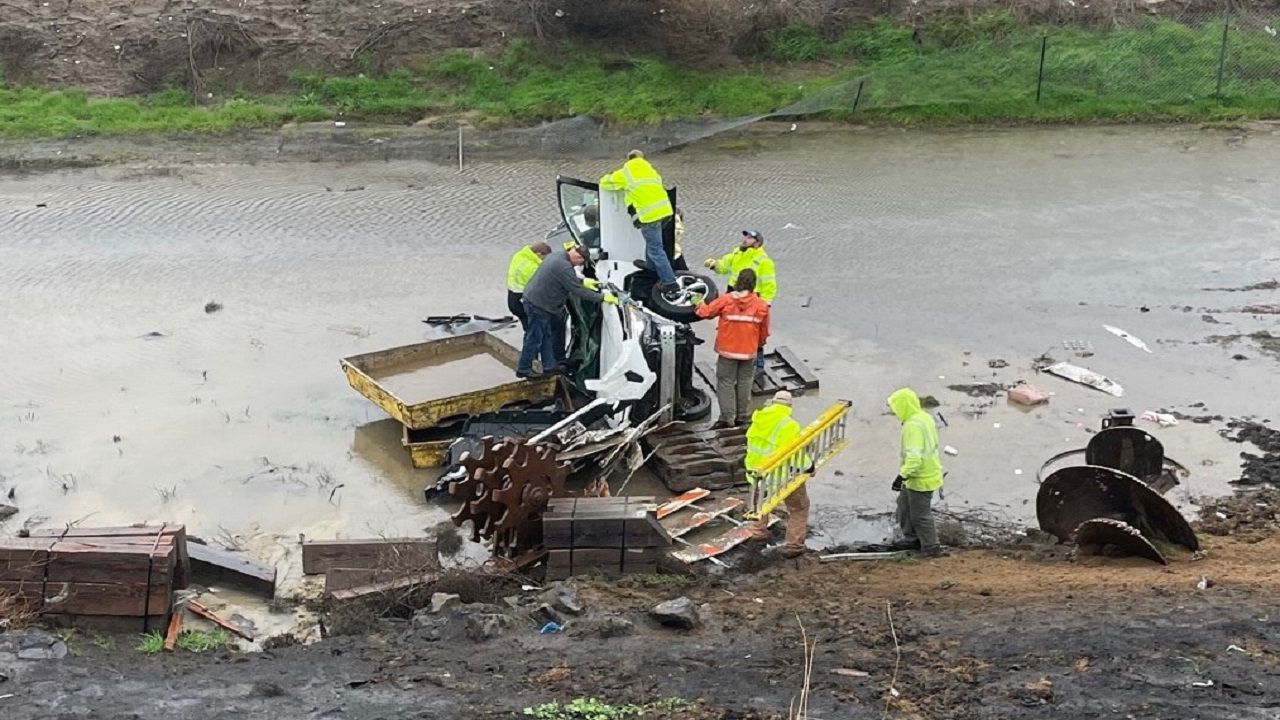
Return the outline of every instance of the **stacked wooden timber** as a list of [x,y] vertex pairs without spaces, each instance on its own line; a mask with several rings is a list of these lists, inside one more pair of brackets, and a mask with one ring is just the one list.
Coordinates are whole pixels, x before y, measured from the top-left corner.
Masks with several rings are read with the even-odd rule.
[[302,548],[304,574],[326,574],[325,592],[328,596],[340,602],[411,590],[434,582],[437,576],[432,572],[438,569],[434,540],[423,538],[379,538],[375,539],[338,539],[305,541]]
[[190,570],[186,549],[185,527],[181,525],[161,525],[96,528],[66,528],[34,530],[28,538],[0,539],[0,591],[19,598],[34,611],[45,615],[139,618],[142,629],[163,628],[172,606],[174,589],[186,588]]
[[671,541],[656,517],[657,504],[653,497],[586,497],[582,498],[553,498],[542,519],[543,542],[548,552],[547,579],[563,579],[574,575],[595,574],[610,576],[656,572],[659,558]]

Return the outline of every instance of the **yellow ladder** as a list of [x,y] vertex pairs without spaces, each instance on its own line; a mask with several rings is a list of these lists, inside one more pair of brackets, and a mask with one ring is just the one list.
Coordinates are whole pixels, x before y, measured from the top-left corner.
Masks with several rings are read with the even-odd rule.
[[751,473],[755,479],[752,489],[751,510],[744,515],[749,520],[760,520],[783,504],[784,500],[805,484],[812,476],[809,459],[812,459],[812,470],[815,471],[844,450],[849,443],[846,436],[847,418],[852,402],[841,401],[831,407],[806,427],[794,440],[779,448],[759,464]]

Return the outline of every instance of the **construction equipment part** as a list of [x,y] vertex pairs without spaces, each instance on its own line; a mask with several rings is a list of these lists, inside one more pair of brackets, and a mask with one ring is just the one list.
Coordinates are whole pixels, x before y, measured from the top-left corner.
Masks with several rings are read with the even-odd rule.
[[1043,464],[1037,474],[1037,480],[1042,482],[1049,473],[1071,459],[1083,458],[1084,464],[1111,468],[1136,477],[1158,493],[1164,494],[1190,475],[1190,471],[1180,463],[1165,456],[1162,443],[1149,433],[1126,422],[1132,420],[1132,414],[1125,415],[1123,411],[1112,411],[1102,422],[1103,429],[1093,436],[1085,448],[1072,450],[1057,454]]
[[1111,468],[1084,465],[1063,468],[1054,472],[1041,484],[1036,501],[1037,516],[1041,529],[1054,535],[1064,542],[1072,542],[1081,524],[1094,519],[1107,518],[1122,521],[1134,527],[1146,538],[1181,545],[1192,551],[1199,550],[1199,544],[1194,532],[1184,517],[1166,500],[1135,477]]
[[751,509],[746,515],[747,519],[757,520],[768,515],[784,503],[786,498],[805,484],[815,472],[847,447],[847,417],[853,403],[842,401],[831,407],[801,431],[797,437],[778,449],[750,471],[755,479],[752,484]]
[[1161,564],[1168,564],[1167,559],[1138,529],[1122,521],[1109,518],[1099,518],[1086,521],[1079,526],[1075,533],[1075,540],[1081,554],[1096,555],[1139,556]]
[[562,579],[571,575],[589,573],[613,576],[627,574],[656,572],[660,554],[672,542],[656,518],[657,504],[652,497],[602,497],[562,498],[553,500],[542,519],[542,540],[548,552],[547,579]]
[[520,351],[490,333],[480,331],[344,358],[340,364],[351,387],[410,429],[417,430],[460,422],[467,417],[515,406],[537,406],[554,398],[558,382],[555,376],[533,380],[519,380],[513,375]]
[[[798,355],[788,347],[782,346],[764,355],[764,368],[757,371],[752,389],[753,396],[770,396],[781,390],[786,390],[795,395],[802,395],[809,391],[817,391],[820,386],[819,378]],[[699,374],[711,387],[715,387],[715,368],[711,363],[703,361],[696,364],[696,368]]]
[[650,467],[669,490],[680,493],[695,488],[719,490],[746,483],[745,455],[746,457],[746,427],[694,430],[678,425],[650,434],[644,442],[650,455]]
[[495,557],[514,559],[541,545],[541,516],[551,498],[564,496],[569,465],[557,460],[554,450],[545,445],[536,445],[509,438],[483,438],[481,450],[475,454],[468,453],[461,461],[463,471],[449,480],[449,494],[463,503],[452,518],[456,526],[471,521],[473,541],[492,540]]

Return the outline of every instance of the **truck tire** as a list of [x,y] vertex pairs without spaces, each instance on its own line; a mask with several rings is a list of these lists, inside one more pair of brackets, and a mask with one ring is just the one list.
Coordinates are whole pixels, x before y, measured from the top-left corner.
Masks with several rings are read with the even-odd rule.
[[680,405],[675,414],[678,420],[690,422],[702,420],[710,416],[712,409],[713,402],[710,394],[700,388],[693,388],[682,395]]
[[655,284],[650,292],[648,306],[656,313],[671,320],[688,323],[698,320],[691,298],[694,293],[702,295],[704,302],[710,302],[718,297],[719,291],[714,281],[707,276],[690,272],[676,272],[676,282],[680,287],[679,291],[665,293],[659,290],[659,285]]

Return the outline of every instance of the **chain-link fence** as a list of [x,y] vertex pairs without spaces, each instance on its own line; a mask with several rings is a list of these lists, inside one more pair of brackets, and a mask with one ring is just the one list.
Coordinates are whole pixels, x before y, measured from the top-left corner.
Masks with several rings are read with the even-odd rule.
[[777,114],[794,115],[821,112],[885,115],[905,120],[986,119],[1037,117],[1048,119],[1209,116],[1220,110],[1274,114],[1280,110],[1280,12],[1247,10],[1225,0],[1217,7],[1203,5],[1176,13],[1111,17],[1102,27],[1077,24],[1052,25],[1028,29],[995,22],[980,35],[956,44],[955,39],[932,37],[926,28],[911,32],[912,51],[869,65],[864,76],[829,87]]

